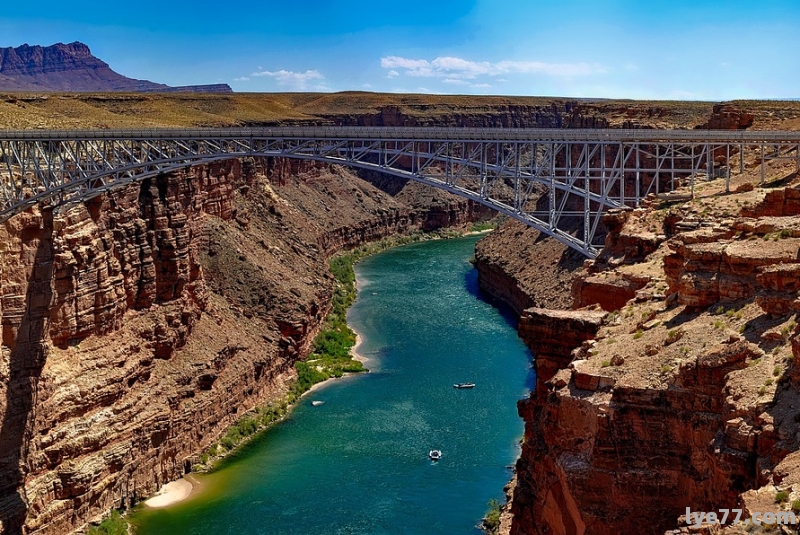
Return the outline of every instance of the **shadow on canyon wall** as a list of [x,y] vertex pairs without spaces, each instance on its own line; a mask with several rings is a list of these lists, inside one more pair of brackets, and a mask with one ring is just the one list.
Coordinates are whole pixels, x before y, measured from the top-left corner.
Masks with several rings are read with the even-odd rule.
[[6,408],[0,428],[0,520],[3,534],[14,535],[22,533],[28,506],[23,485],[27,470],[28,449],[33,428],[32,421],[39,379],[47,357],[46,339],[50,304],[52,300],[53,256],[53,216],[51,210],[42,210],[43,229],[36,229],[36,235],[23,236],[24,241],[38,240],[34,262],[30,269],[27,290],[20,318],[4,318],[4,343],[11,349],[5,403]]

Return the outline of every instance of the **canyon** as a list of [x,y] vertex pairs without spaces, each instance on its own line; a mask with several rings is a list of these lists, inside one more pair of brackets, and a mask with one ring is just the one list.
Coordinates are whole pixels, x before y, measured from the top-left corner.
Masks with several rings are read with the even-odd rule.
[[[325,262],[335,252],[389,236],[464,224],[489,216],[483,208],[414,183],[364,175],[336,166],[278,159],[243,159],[186,169],[135,184],[57,213],[33,210],[11,219],[0,228],[0,320],[4,331],[0,372],[0,518],[7,533],[63,533],[78,530],[113,508],[129,506],[188,471],[199,453],[248,409],[283,395],[328,310],[334,282]],[[526,430],[512,506],[512,533],[659,533],[678,528],[683,505],[705,510],[744,503],[759,508],[775,487],[790,488],[795,478],[794,366],[794,278],[798,245],[796,194],[790,169],[769,169],[782,182],[721,198],[713,181],[695,202],[607,215],[606,249],[591,263],[519,223],[507,223],[480,242],[475,256],[484,291],[510,304],[521,317],[520,333],[536,354],[539,386],[519,407]],[[354,94],[217,96],[9,95],[0,102],[2,127],[209,126],[301,123],[326,124],[559,127],[693,127],[713,124],[755,128],[792,128],[800,116],[795,103],[747,107],[747,112],[708,103],[675,104],[541,99]],[[736,179],[752,184],[754,173]]]
[[[293,363],[305,355],[329,308],[334,284],[325,260],[336,251],[383,237],[464,224],[488,213],[468,202],[420,191],[416,183],[401,189],[408,202],[397,200],[344,169],[309,163],[269,159],[261,161],[234,160],[164,175],[59,213],[33,211],[12,219],[2,228],[2,321],[3,331],[1,448],[3,455],[1,512],[4,532],[67,533],[111,509],[132,504],[188,471],[202,449],[209,447],[240,415],[257,404],[281,398],[295,374]],[[410,205],[419,195],[421,207]]]

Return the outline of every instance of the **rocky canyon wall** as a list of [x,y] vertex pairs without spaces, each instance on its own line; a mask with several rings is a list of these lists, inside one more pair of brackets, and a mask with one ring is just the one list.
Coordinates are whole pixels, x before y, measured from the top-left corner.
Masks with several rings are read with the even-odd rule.
[[[294,374],[294,362],[305,354],[329,307],[333,283],[325,261],[333,252],[371,240],[426,228],[464,223],[480,214],[470,202],[440,195],[411,207],[341,168],[315,163],[270,159],[221,162],[158,176],[61,211],[32,211],[12,218],[0,228],[0,318],[3,342],[0,363],[0,523],[2,533],[70,533],[115,507],[128,506],[188,471],[199,452],[218,439],[224,429],[255,404],[281,397]],[[416,197],[410,185],[404,195]]]
[[[578,273],[571,290],[575,310],[528,309],[522,314],[519,331],[536,356],[538,389],[518,405],[526,427],[512,506],[511,534],[588,534],[740,533],[740,527],[707,526],[693,531],[686,527],[685,510],[717,511],[722,508],[742,508],[745,516],[755,511],[785,512],[800,493],[797,374],[796,270],[800,251],[798,213],[792,201],[797,195],[797,185],[769,190],[748,190],[723,200],[713,196],[670,209],[655,207],[605,216],[609,233],[603,254]],[[776,502],[778,490],[786,493],[789,502]]]

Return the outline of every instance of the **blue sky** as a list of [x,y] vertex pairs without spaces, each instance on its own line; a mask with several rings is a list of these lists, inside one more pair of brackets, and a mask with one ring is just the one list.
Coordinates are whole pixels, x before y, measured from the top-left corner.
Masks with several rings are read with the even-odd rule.
[[221,1],[53,2],[7,2],[0,11],[0,46],[81,41],[120,74],[172,85],[226,82],[240,92],[366,90],[370,91],[659,99],[726,100],[742,98],[800,98],[800,2],[796,0],[725,1],[539,0],[428,0],[378,1],[347,0]]

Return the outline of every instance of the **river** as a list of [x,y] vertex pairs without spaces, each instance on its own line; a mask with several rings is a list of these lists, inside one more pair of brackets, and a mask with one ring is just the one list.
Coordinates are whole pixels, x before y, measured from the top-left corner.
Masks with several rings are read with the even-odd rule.
[[[370,373],[338,379],[302,399],[289,418],[254,439],[214,473],[201,477],[202,491],[187,501],[165,509],[140,511],[132,518],[141,535],[174,533],[209,534],[326,534],[474,534],[491,498],[503,500],[502,488],[512,475],[510,468],[517,457],[524,424],[516,412],[516,403],[533,383],[529,352],[516,335],[513,320],[478,296],[476,271],[469,262],[477,237],[424,242],[392,249],[364,260],[356,266],[360,294],[347,319],[365,339],[358,351],[369,359]],[[426,455],[433,448],[442,450],[442,460],[433,463]],[[477,384],[474,389],[455,389],[452,384],[469,380]],[[325,402],[312,407],[311,400]]]

